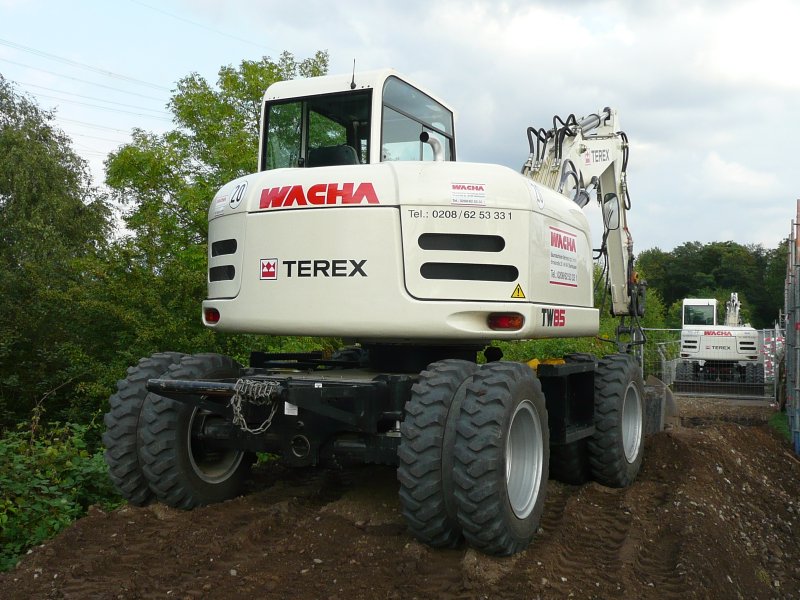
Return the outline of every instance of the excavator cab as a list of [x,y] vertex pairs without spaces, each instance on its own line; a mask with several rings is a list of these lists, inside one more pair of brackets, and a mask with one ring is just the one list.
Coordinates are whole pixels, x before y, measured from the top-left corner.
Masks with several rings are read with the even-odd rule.
[[341,77],[318,77],[302,81],[277,82],[267,90],[262,113],[262,132],[259,170],[371,164],[387,161],[455,160],[454,112],[441,103],[388,70],[360,74],[349,81]]

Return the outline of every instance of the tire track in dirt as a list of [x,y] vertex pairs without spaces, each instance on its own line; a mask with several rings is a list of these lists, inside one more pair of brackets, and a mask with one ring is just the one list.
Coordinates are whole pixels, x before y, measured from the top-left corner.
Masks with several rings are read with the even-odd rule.
[[640,484],[626,490],[626,501],[632,513],[636,515],[638,540],[626,564],[634,587],[638,587],[650,595],[661,598],[682,598],[686,596],[685,568],[681,563],[682,540],[685,534],[685,526],[677,516],[676,504],[684,493],[682,479],[688,468],[686,446],[668,433],[662,433],[649,439],[647,445],[649,460],[642,470]]
[[[605,597],[617,595],[644,598],[686,598],[686,586],[681,559],[683,526],[671,518],[672,507],[682,491],[678,480],[686,470],[680,455],[685,450],[665,433],[647,441],[649,457],[636,484],[628,489],[614,489],[591,483],[578,487],[551,481],[540,532],[513,575],[503,580],[500,587],[523,591],[532,587],[542,590],[542,598],[579,597]],[[668,465],[657,459],[664,455],[674,456],[674,461]]]
[[[577,590],[591,590],[606,589],[613,585],[621,569],[623,553],[630,535],[631,515],[620,503],[621,496],[617,490],[609,490],[592,483],[578,488],[572,488],[564,506],[562,521],[552,535],[535,541],[535,547],[528,551],[535,562],[526,570],[532,582],[537,582],[553,597],[566,597]],[[543,560],[537,556],[549,558]]]
[[638,529],[638,540],[623,568],[630,581],[631,587],[642,590],[643,596],[661,598],[685,598],[687,586],[684,576],[685,570],[682,564],[682,541],[686,533],[682,523],[677,522],[670,507],[674,505],[675,493],[662,484],[656,487],[649,498],[653,500],[647,508],[641,507],[636,509]]

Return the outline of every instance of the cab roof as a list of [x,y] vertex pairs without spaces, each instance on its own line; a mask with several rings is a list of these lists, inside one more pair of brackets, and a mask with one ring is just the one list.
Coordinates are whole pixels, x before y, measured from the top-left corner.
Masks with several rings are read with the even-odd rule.
[[[453,112],[450,106],[428,90],[392,69],[386,69],[375,70],[336,75],[330,75],[299,79],[280,81],[269,86],[264,95],[264,101],[270,101],[359,90],[370,89],[382,90],[384,84],[389,77],[396,77],[414,87]],[[351,87],[354,82],[356,87]]]

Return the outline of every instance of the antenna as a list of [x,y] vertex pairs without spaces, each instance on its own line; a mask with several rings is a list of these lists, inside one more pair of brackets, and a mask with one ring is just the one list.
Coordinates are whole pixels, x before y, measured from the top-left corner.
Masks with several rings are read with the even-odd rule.
[[355,77],[355,68],[356,60],[354,57],[353,66],[353,71],[352,78],[350,86],[351,91],[352,90],[356,88]]

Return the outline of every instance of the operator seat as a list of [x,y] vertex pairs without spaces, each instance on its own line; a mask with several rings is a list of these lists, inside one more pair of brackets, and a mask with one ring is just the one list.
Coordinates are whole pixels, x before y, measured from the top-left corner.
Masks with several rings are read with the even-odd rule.
[[306,162],[306,167],[312,167],[342,165],[354,165],[359,164],[359,160],[356,151],[352,146],[346,145],[339,145],[335,146],[327,146],[309,149],[308,158]]

